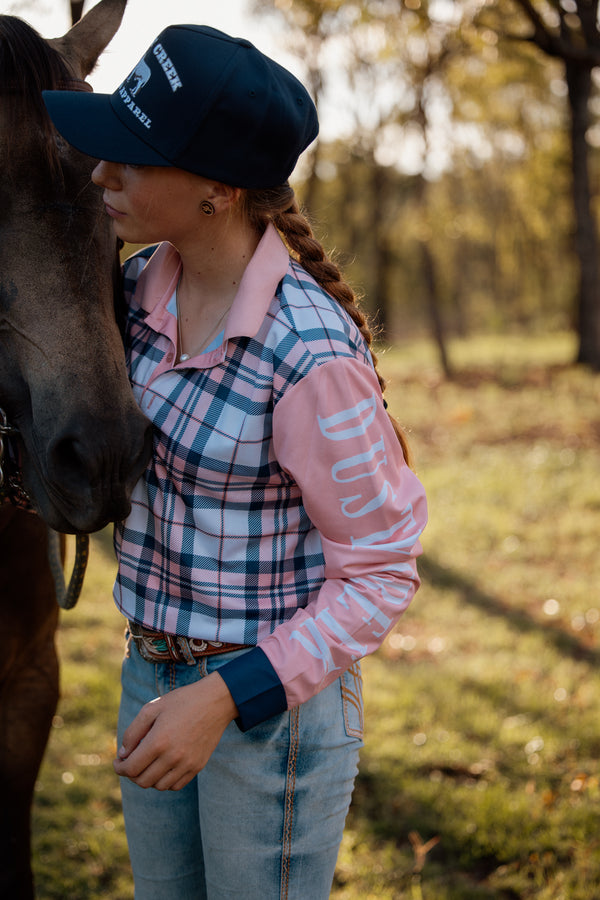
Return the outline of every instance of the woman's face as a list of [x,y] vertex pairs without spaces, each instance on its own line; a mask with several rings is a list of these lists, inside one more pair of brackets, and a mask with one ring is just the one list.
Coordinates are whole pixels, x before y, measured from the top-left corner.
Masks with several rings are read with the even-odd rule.
[[189,240],[201,225],[203,216],[199,208],[200,202],[207,197],[214,183],[186,171],[171,167],[138,166],[100,161],[92,173],[92,181],[104,189],[103,197],[107,213],[113,220],[116,233],[123,241],[134,243],[149,243],[168,241],[179,247],[182,240]]

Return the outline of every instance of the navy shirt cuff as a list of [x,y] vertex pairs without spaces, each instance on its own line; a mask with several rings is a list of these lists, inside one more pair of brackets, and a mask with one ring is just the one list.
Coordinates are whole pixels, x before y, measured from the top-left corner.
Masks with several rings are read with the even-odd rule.
[[287,710],[287,700],[282,683],[266,655],[258,646],[238,656],[217,669],[231,693],[239,713],[239,718],[235,720],[239,728],[244,732],[256,725]]

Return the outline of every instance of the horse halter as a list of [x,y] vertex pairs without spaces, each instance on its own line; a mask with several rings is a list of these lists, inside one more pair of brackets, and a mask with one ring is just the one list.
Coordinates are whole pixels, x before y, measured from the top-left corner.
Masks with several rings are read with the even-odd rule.
[[[58,605],[65,610],[75,606],[80,595],[83,584],[89,553],[89,534],[77,534],[73,570],[67,587],[65,581],[62,564],[59,533],[47,526],[48,536],[48,559],[54,583]],[[33,512],[32,502],[23,485],[22,474],[18,461],[18,454],[9,439],[17,437],[19,433],[17,428],[9,424],[5,411],[0,406],[0,506],[8,501],[15,507]],[[93,88],[89,83],[81,79],[74,78],[63,81],[57,88],[68,90],[92,92]],[[0,94],[22,93],[22,85],[9,81],[1,85]]]
[[29,508],[31,500],[23,487],[20,470],[16,462],[16,454],[9,451],[7,439],[18,434],[17,429],[9,424],[5,411],[0,406],[0,503],[9,500],[13,505],[23,508]]
[[[80,595],[83,584],[89,553],[89,534],[76,534],[75,556],[72,574],[67,587],[65,582],[62,565],[59,533],[47,526],[48,536],[48,560],[54,583],[57,602],[62,609],[70,609],[75,606]],[[23,485],[21,470],[17,461],[18,456],[14,449],[8,446],[8,439],[19,434],[18,429],[9,424],[5,411],[0,406],[0,505],[9,501],[13,506],[33,512],[31,500]]]

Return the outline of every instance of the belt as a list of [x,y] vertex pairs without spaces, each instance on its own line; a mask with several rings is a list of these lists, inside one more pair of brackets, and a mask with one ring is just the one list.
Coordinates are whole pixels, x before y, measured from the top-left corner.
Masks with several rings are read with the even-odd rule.
[[176,662],[194,666],[198,658],[230,652],[243,649],[249,645],[204,640],[173,635],[149,629],[129,620],[128,625],[129,638],[136,646],[141,656],[148,661],[155,662]]

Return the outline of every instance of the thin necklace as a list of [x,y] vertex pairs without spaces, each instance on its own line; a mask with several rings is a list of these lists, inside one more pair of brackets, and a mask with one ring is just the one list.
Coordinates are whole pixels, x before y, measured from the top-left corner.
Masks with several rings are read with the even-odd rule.
[[[208,345],[213,337],[218,331],[219,327],[225,318],[232,304],[229,304],[208,335],[197,348],[190,353],[180,353],[179,358],[179,362],[184,362],[197,355]],[[177,292],[176,290],[175,301],[176,299],[178,341],[180,349],[183,349],[181,326],[181,320]]]

